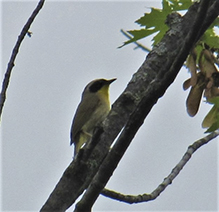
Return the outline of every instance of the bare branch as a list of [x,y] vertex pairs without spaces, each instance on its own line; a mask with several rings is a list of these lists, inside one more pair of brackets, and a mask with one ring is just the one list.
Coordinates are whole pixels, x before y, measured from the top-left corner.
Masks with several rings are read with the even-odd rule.
[[127,195],[116,192],[108,189],[105,189],[100,193],[104,196],[109,197],[113,199],[131,204],[136,203],[138,203],[150,201],[155,199],[165,190],[168,185],[170,185],[175,178],[180,172],[186,164],[190,159],[191,157],[195,152],[195,151],[215,138],[219,135],[219,131],[216,131],[199,140],[198,140],[191,145],[190,145],[185,153],[182,158],[177,165],[173,168],[171,172],[155,190],[149,194],[146,193],[138,195]]
[[27,22],[24,26],[13,49],[11,57],[9,61],[8,65],[3,82],[2,86],[2,90],[0,96],[0,118],[1,116],[4,104],[6,99],[6,95],[7,89],[9,85],[10,78],[12,71],[13,68],[15,64],[15,60],[17,55],[19,51],[20,46],[26,34],[28,34],[28,31],[31,25],[39,12],[43,6],[45,0],[40,0],[37,6],[30,17],[29,18]]

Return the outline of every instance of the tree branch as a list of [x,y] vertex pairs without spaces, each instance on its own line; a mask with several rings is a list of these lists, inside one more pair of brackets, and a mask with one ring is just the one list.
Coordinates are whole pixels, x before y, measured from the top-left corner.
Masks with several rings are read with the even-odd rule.
[[190,145],[180,161],[179,162],[172,170],[171,172],[163,181],[153,192],[149,194],[145,193],[140,195],[127,195],[123,194],[107,189],[103,189],[101,193],[104,196],[109,197],[113,199],[131,204],[150,201],[155,199],[165,190],[168,185],[170,185],[175,178],[180,172],[186,164],[190,159],[193,154],[201,147],[206,144],[219,135],[219,131],[215,131],[217,132],[213,132],[205,137],[198,140],[191,145]]
[[[143,123],[145,118],[148,114],[155,103],[156,103],[157,99],[161,97],[168,86],[174,79],[176,75],[172,74],[177,70],[179,71],[189,52],[192,46],[196,44],[194,42],[196,39],[197,33],[207,12],[209,1],[207,0],[202,0],[199,6],[198,10],[196,10],[195,20],[191,27],[179,52],[176,58],[175,57],[168,73],[166,69],[159,73],[153,82],[151,82],[151,87],[149,87],[145,95],[137,106],[133,113],[131,114],[129,119],[126,125],[118,139],[113,147],[104,160],[99,169],[96,175],[89,186],[82,198],[77,204],[76,207],[75,212],[90,211],[94,203],[112,175],[118,164],[131,142],[140,127]],[[179,22],[183,21],[177,13],[174,13],[168,16],[168,23],[172,28],[169,32],[169,34],[171,30],[178,30]],[[156,98],[153,97],[157,94]]]
[[[107,156],[110,146],[111,145],[126,123],[130,130],[133,123],[130,120],[127,124],[128,120],[133,118],[133,116],[129,117],[135,110],[136,115],[139,111],[143,111],[143,119],[150,111],[153,106],[164,93],[169,86],[174,80],[180,69],[191,48],[194,43],[194,41],[185,42],[185,38],[191,30],[200,4],[196,2],[188,11],[183,18],[179,17],[176,18],[177,22],[166,34],[160,43],[148,54],[147,59],[133,76],[127,87],[113,105],[112,109],[104,122],[100,133],[98,129],[91,141],[91,146],[94,141],[96,143],[89,153],[87,150],[88,145],[84,148],[80,150],[78,155],[66,170],[56,187],[40,211],[63,211],[70,207],[89,185],[94,176],[97,172],[102,162],[106,156],[111,158],[110,154],[114,154],[118,158],[117,154],[123,154],[124,148],[120,153],[120,149],[118,152],[112,149],[109,155]],[[99,194],[105,185],[98,185],[97,192],[95,190],[94,195],[95,199]],[[87,207],[77,208],[75,209],[79,211],[84,211],[89,210],[92,204]],[[128,135],[127,127],[123,131],[121,135]],[[219,12],[216,7],[217,12],[212,11],[216,19]],[[212,22],[205,19],[204,22],[209,26]],[[140,124],[144,123],[140,116],[139,122]],[[128,137],[127,143],[124,143],[125,147],[128,146],[129,139]],[[96,185],[93,180],[91,187],[95,187]],[[101,180],[100,183],[106,181],[100,176]],[[179,63],[175,62],[176,58],[179,58]],[[189,49],[184,49],[186,44]],[[115,164],[110,163],[110,166],[115,166]],[[117,145],[122,148],[118,141]],[[120,136],[121,141],[125,139]],[[106,174],[110,175],[111,170]],[[104,166],[100,169],[104,171]],[[134,126],[134,132],[136,129]],[[130,136],[132,136],[131,131]]]
[[11,57],[9,61],[8,65],[3,82],[2,86],[2,90],[0,96],[0,119],[1,117],[1,116],[4,104],[6,99],[6,95],[7,89],[9,85],[10,78],[15,61],[17,55],[19,51],[20,46],[31,25],[39,12],[43,6],[45,0],[40,0],[37,6],[30,17],[29,18],[27,22],[24,26],[13,49]]

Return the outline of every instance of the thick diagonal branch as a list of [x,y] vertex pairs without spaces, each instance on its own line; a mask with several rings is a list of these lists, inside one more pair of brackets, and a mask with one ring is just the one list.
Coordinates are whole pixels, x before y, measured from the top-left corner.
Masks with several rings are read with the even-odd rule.
[[[86,147],[80,151],[78,155],[66,170],[56,187],[40,211],[63,211],[72,205],[75,201],[84,191],[86,189],[97,172],[103,160],[107,155],[111,144],[125,125],[129,119],[131,114],[138,109],[140,102],[147,102],[144,109],[144,115],[148,113],[157,101],[165,92],[169,85],[173,82],[181,67],[190,49],[194,44],[195,40],[199,39],[202,34],[201,32],[197,35],[192,34],[194,40],[187,40],[185,43],[185,38],[192,29],[192,28],[195,23],[197,12],[199,7],[199,2],[192,6],[183,18],[176,16],[175,23],[167,33],[159,44],[151,51],[142,65],[135,74],[125,90],[116,101],[113,105],[112,109],[108,116],[105,120],[100,133],[99,129],[92,139],[96,144],[90,153],[88,152]],[[219,0],[216,1],[210,1],[211,9],[211,17],[206,16],[206,18],[201,21],[207,28],[219,14]],[[187,50],[184,45],[189,46]],[[183,52],[182,56],[178,54]],[[203,26],[201,23],[199,27]],[[175,61],[177,57],[178,62]],[[79,206],[79,211],[81,211]]]
[[[209,0],[202,0],[193,23],[190,30],[189,30],[184,42],[181,45],[181,49],[178,54],[174,59],[170,68],[169,73],[167,70],[163,70],[157,76],[154,81],[151,82],[151,87],[149,87],[144,96],[139,103],[134,111],[131,115],[124,129],[112,149],[104,160],[100,167],[98,172],[89,186],[83,197],[77,205],[75,212],[87,211],[91,211],[91,208],[102,190],[110,178],[126,150],[140,127],[143,123],[145,118],[150,111],[154,104],[156,103],[157,99],[161,97],[169,85],[175,78],[174,72],[179,71],[189,52],[191,48],[195,43],[198,33],[202,25],[202,21],[206,16]],[[169,17],[170,25],[174,27],[179,25],[179,20],[181,21],[178,14],[173,14],[173,17]]]

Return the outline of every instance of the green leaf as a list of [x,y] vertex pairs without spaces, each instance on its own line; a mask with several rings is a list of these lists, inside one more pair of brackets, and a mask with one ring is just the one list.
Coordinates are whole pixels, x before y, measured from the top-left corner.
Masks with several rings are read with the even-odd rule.
[[151,12],[149,13],[145,13],[144,16],[134,22],[138,23],[140,26],[144,26],[147,29],[152,28],[156,28],[154,29],[159,30],[159,28],[163,26],[167,15],[169,14],[159,9],[153,8],[151,8]]
[[207,126],[210,125],[210,126],[205,133],[209,133],[214,131],[218,129],[219,129],[219,97],[217,97],[210,99],[210,103],[214,104],[212,108],[209,112],[204,119],[202,124]]
[[171,6],[170,1],[164,0],[162,2],[162,7],[164,11],[165,9],[166,13],[170,13],[171,11]]
[[210,99],[207,101],[213,104],[218,108],[219,108],[219,97],[215,97]]
[[201,39],[201,41],[205,43],[211,48],[219,48],[219,36],[217,35],[216,34],[213,28],[209,28],[204,34]]
[[134,39],[138,40],[142,38],[143,37],[148,36],[156,32],[156,30],[154,29],[145,30],[147,29],[143,29],[139,30],[132,30],[127,32],[129,33],[133,36],[134,36],[133,40],[136,40]]
[[156,32],[155,29],[151,29],[145,30],[147,29],[143,29],[139,30],[131,30],[127,32],[133,36],[134,37],[129,40],[125,42],[124,43],[123,45],[119,46],[119,48],[123,47],[123,46],[136,41],[148,36]]
[[145,13],[144,16],[134,22],[140,25],[140,27],[144,27],[143,29],[137,30],[132,30],[128,31],[129,33],[133,35],[134,36],[130,40],[125,42],[121,47],[130,43],[137,41],[150,35],[156,32],[157,32],[157,35],[152,39],[153,41],[153,46],[157,44],[161,39],[164,35],[168,29],[167,24],[166,26],[165,21],[167,17],[167,15],[174,11],[179,11],[188,9],[191,4],[192,4],[192,0],[163,0],[162,3],[162,9],[152,8],[151,9],[150,13]]
[[177,11],[186,10],[193,4],[192,0],[173,0],[171,1],[169,0],[170,4],[171,2],[172,7],[172,11]]
[[206,133],[210,133],[218,129],[219,129],[219,121],[216,121],[216,122],[212,124],[210,128],[207,128],[209,129],[204,132]]

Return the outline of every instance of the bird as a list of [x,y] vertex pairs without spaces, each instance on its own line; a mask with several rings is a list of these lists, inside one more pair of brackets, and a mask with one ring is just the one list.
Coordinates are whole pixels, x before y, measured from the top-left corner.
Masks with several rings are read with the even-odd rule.
[[80,102],[76,110],[72,123],[70,134],[70,145],[74,144],[74,158],[83,145],[91,139],[94,131],[95,127],[103,121],[109,112],[111,108],[109,97],[109,85],[117,79],[115,78],[107,80],[108,79],[96,79],[87,84],[82,94]]

